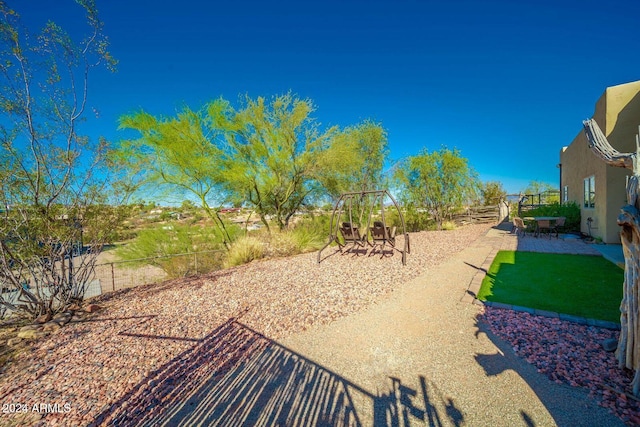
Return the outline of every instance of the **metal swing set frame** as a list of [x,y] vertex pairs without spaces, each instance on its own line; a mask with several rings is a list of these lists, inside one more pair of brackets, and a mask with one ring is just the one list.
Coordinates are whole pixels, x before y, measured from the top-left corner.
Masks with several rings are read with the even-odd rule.
[[[318,253],[318,264],[321,260],[321,254],[331,243],[336,242],[340,251],[350,244],[354,247],[358,246],[364,248],[367,244],[374,248],[378,242],[382,242],[382,253],[386,244],[402,254],[402,264],[406,266],[406,255],[410,253],[410,242],[402,212],[398,204],[389,191],[385,190],[369,190],[343,193],[337,201],[334,207],[330,223],[329,241]],[[385,224],[384,203],[388,196],[399,215],[404,243],[401,249],[396,247],[395,238],[398,234]],[[361,235],[358,226],[354,226],[353,215],[354,202],[359,200],[361,207],[361,218],[366,206],[370,207],[365,232]],[[374,209],[380,203],[380,215],[381,221],[375,221],[372,228],[372,220]],[[344,213],[348,221],[340,223]],[[342,242],[338,235],[342,235]],[[366,198],[368,203],[364,204]]]

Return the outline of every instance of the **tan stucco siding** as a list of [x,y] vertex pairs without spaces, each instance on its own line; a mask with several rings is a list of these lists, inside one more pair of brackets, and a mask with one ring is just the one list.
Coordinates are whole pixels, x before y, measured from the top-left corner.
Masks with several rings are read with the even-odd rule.
[[[606,102],[606,110],[605,133],[610,144],[620,152],[636,152],[636,136],[640,122],[640,81],[607,88],[605,92]],[[605,242],[612,243],[615,237],[615,243],[619,242],[619,226],[617,226],[617,218],[620,212],[620,208],[627,203],[626,198],[626,178],[632,171],[622,168],[607,167],[607,209],[606,213],[607,223],[611,224],[608,228]]]
[[[606,189],[604,185],[606,178],[606,165],[593,154],[588,146],[584,133],[580,132],[569,146],[561,153],[562,177],[562,186],[568,186],[568,200],[576,202],[581,208],[581,231],[587,235],[589,231],[586,218],[592,218],[591,234],[604,240],[606,235],[606,221],[601,221],[600,218],[605,218],[606,206],[603,202],[606,198]],[[596,189],[595,208],[584,208],[584,179],[594,175]]]
[[[562,186],[569,185],[569,200],[577,202],[581,206],[582,218],[581,232],[588,232],[586,218],[593,217],[592,236],[601,238],[605,243],[620,243],[617,219],[621,207],[626,203],[626,176],[630,175],[631,171],[606,165],[592,153],[588,146],[585,135],[581,130],[572,143],[561,152],[560,159],[563,169]],[[613,147],[622,152],[631,152],[636,150],[636,136],[640,122],[640,81],[608,87],[596,103],[593,116]],[[583,208],[583,188],[584,178],[595,175],[596,196],[594,209]]]

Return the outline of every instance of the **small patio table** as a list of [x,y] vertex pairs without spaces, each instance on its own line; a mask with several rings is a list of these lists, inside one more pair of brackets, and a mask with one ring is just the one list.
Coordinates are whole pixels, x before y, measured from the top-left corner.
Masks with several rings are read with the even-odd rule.
[[536,229],[534,234],[536,237],[540,237],[541,230],[545,229],[549,230],[549,238],[551,234],[551,230],[555,224],[559,217],[551,216],[538,216],[536,217],[524,217],[523,219],[526,221],[535,221],[536,225]]

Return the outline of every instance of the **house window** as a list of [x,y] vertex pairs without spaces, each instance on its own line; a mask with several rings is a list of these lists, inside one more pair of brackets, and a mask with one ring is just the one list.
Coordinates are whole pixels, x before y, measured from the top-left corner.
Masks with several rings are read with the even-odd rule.
[[562,202],[563,204],[568,203],[568,186],[564,186],[563,189],[562,198]]
[[584,179],[584,208],[595,208],[595,176],[591,176]]

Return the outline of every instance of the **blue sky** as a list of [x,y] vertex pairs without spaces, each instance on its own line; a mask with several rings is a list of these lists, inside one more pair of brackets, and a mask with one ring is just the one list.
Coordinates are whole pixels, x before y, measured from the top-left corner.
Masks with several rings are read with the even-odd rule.
[[[284,1],[183,1],[96,0],[111,46],[111,53],[120,61],[115,75],[105,71],[93,74],[88,103],[101,114],[87,124],[87,133],[114,141],[126,137],[117,127],[118,116],[142,109],[154,114],[172,115],[186,104],[194,109],[220,96],[235,102],[239,95],[268,96],[290,92],[313,100],[317,108],[314,115],[324,125],[352,125],[369,118],[381,123],[388,132],[392,160],[419,153],[420,149],[436,150],[443,146],[459,149],[484,180],[500,180],[508,192],[519,192],[532,180],[558,185],[559,151],[581,131],[582,120],[593,115],[594,104],[607,87],[640,79],[640,3],[636,0],[582,1],[514,0]],[[30,25],[51,19],[68,29],[78,25],[79,9],[71,0],[24,0],[9,2]]]

